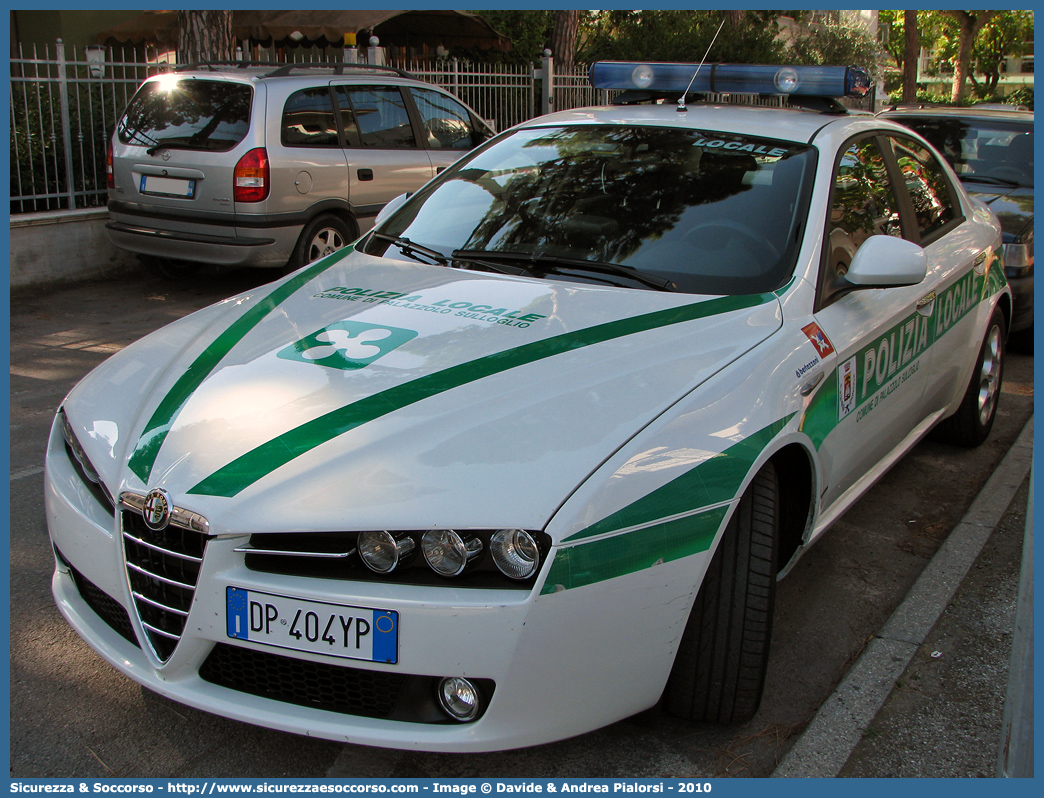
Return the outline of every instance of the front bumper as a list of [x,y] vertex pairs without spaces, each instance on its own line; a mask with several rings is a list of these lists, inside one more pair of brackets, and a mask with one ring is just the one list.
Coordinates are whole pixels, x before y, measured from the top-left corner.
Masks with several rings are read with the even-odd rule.
[[1033,306],[1034,302],[1033,291],[1034,280],[1032,272],[1028,276],[1008,278],[1008,282],[1012,290],[1013,312],[1009,333],[1018,332],[1033,326]]
[[[183,635],[168,660],[162,663],[150,649],[132,602],[118,520],[85,489],[65,451],[60,431],[52,430],[45,475],[47,523],[57,555],[52,590],[61,614],[108,663],[151,690],[195,708],[261,726],[345,742],[404,749],[453,752],[493,751],[551,742],[604,726],[653,706],[662,692],[691,602],[692,572],[704,566],[688,558],[601,583],[542,595],[540,579],[532,591],[432,587],[282,576],[246,569],[243,554],[234,552],[247,536],[216,536],[209,540]],[[215,684],[200,675],[213,655],[229,649],[289,660],[292,667],[350,669],[380,690],[403,674],[411,674],[414,693],[444,676],[463,676],[496,684],[483,716],[471,723],[402,721],[402,713],[378,717],[304,705]],[[307,600],[394,610],[399,614],[398,664],[392,665],[289,651],[227,637],[225,592],[228,585]],[[96,589],[111,602],[100,608]],[[127,621],[113,621],[123,610]]]

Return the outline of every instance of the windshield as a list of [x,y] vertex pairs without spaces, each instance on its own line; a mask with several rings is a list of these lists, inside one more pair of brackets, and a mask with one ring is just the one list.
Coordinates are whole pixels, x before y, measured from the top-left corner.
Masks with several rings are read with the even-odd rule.
[[252,91],[246,84],[198,79],[178,79],[173,76],[165,76],[158,80],[144,84],[132,99],[117,127],[119,140],[123,143],[150,147],[221,151],[230,150],[244,138],[248,130]]
[[403,257],[390,239],[398,237],[448,256],[463,249],[468,257],[517,264],[526,260],[547,264],[559,258],[569,269],[555,269],[552,278],[609,282],[604,276],[587,276],[582,263],[622,265],[688,293],[731,294],[756,293],[777,289],[790,277],[797,254],[815,155],[810,146],[728,134],[666,127],[587,126],[525,128],[495,141],[459,162],[394,213],[364,245],[366,253]]
[[894,117],[920,134],[939,150],[963,180],[996,180],[1018,186],[1032,187],[1034,183],[1034,163],[1033,126],[1031,122],[1024,123],[987,119],[940,117],[910,117]]

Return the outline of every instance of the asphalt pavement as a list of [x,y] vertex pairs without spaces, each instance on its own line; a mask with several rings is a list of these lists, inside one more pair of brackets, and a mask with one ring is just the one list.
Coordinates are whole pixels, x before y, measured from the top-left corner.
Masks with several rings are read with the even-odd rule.
[[1032,484],[1033,418],[908,594],[776,768],[774,777],[1033,777],[1033,646],[1032,623],[1033,545]]

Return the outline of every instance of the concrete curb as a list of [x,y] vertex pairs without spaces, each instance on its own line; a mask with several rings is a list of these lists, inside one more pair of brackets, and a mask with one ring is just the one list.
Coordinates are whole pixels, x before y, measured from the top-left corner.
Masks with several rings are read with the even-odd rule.
[[1032,416],[1015,442],[976,498],[960,523],[956,526],[917,580],[910,592],[835,691],[825,702],[804,732],[773,773],[772,777],[833,777],[837,775],[885,702],[917,651],[949,603],[1030,470],[1033,445],[1033,421]]

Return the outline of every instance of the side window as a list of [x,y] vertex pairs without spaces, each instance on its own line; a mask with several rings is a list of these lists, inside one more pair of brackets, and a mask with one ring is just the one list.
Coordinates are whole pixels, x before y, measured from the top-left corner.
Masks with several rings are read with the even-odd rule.
[[398,88],[360,87],[340,87],[347,95],[355,126],[358,131],[358,145],[349,137],[349,146],[360,146],[368,148],[394,149],[413,148],[417,146],[403,97]]
[[324,86],[295,92],[288,98],[283,111],[281,131],[281,141],[284,146],[293,147],[339,147],[335,115],[328,88]]
[[912,139],[890,139],[894,153],[912,202],[922,242],[960,216],[959,208],[955,205],[949,185],[942,168],[933,154]]
[[421,89],[412,90],[427,136],[427,145],[431,148],[470,149],[476,144],[470,114],[464,106],[451,98],[434,91]]
[[854,142],[840,159],[834,179],[828,229],[828,267],[837,277],[845,274],[857,250],[868,237],[880,234],[902,237],[902,232],[896,196],[888,176],[883,156],[874,137]]

